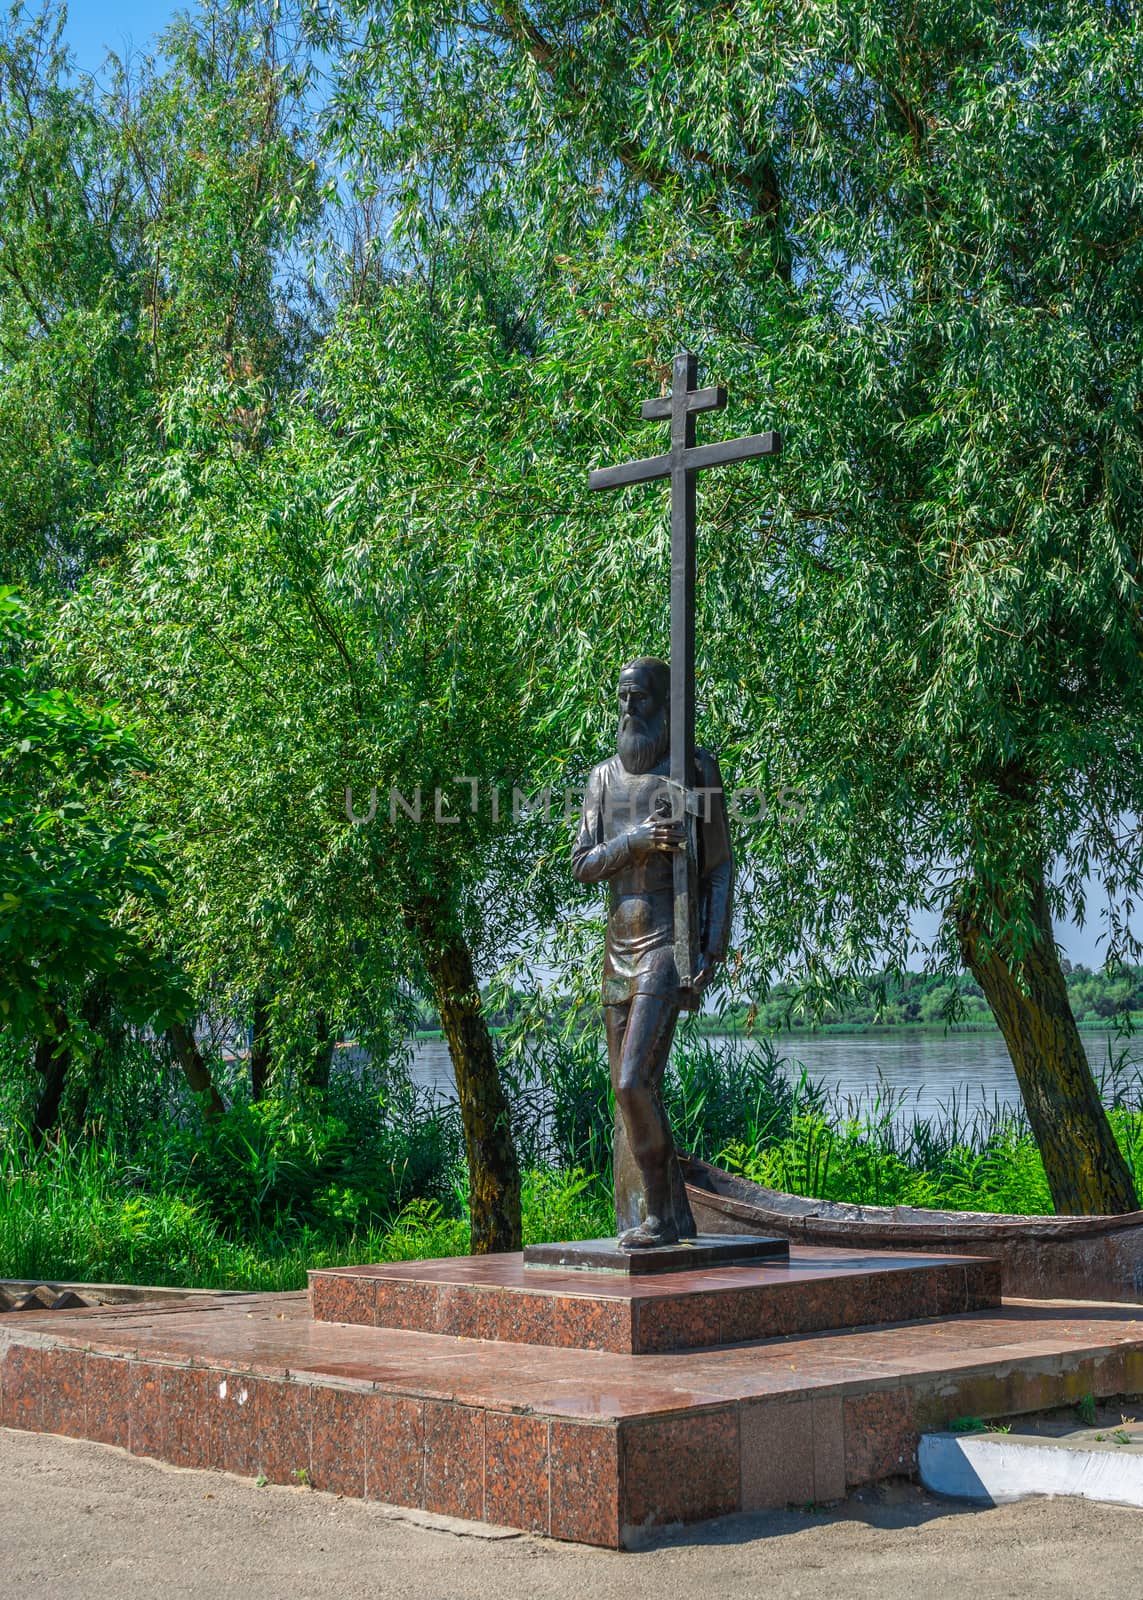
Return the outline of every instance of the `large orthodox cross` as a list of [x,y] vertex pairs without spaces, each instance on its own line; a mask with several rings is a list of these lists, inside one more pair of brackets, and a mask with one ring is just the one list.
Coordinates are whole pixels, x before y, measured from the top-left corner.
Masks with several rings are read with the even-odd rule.
[[674,358],[671,394],[642,403],[643,419],[671,421],[671,448],[666,454],[590,472],[589,489],[601,490],[667,478],[671,481],[670,757],[672,790],[683,799],[681,810],[687,822],[688,846],[674,858],[675,954],[681,987],[690,988],[694,976],[697,952],[696,856],[694,819],[702,802],[694,792],[696,480],[699,470],[780,452],[781,435],[770,432],[699,446],[695,442],[695,414],[725,408],[727,397],[725,387],[696,388],[697,360],[692,353],[681,353]]

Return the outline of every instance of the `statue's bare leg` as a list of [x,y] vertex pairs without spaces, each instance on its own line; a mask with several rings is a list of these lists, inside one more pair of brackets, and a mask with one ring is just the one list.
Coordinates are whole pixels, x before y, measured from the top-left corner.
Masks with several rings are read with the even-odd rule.
[[677,1002],[668,994],[637,994],[627,1006],[607,1007],[609,1056],[618,1114],[622,1117],[631,1155],[639,1174],[644,1195],[644,1221],[621,1234],[620,1242],[629,1247],[646,1247],[677,1242],[679,1226],[672,1209],[669,1165],[674,1157],[674,1144],[659,1093],[679,1013]]

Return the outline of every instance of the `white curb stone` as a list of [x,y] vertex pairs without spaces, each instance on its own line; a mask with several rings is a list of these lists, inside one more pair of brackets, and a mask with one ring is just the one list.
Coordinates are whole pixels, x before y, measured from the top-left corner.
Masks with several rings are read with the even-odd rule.
[[1075,1429],[1054,1434],[1024,1433],[927,1434],[921,1437],[918,1458],[920,1478],[930,1491],[949,1497],[987,1504],[1014,1502],[1030,1496],[1070,1496],[1143,1508],[1143,1428],[1135,1426]]

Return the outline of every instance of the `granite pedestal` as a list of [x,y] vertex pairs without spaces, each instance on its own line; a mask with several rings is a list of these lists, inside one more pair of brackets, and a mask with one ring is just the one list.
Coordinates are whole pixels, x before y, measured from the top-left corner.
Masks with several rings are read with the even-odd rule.
[[963,1258],[878,1256],[794,1246],[787,1265],[721,1267],[662,1280],[525,1270],[520,1255],[315,1272],[311,1294],[239,1295],[212,1302],[9,1314],[0,1321],[0,1424],[97,1440],[183,1467],[218,1469],[611,1547],[636,1545],[654,1528],[769,1507],[839,1499],[854,1485],[914,1471],[918,1436],[963,1415],[997,1416],[1095,1397],[1143,1393],[1143,1312],[1130,1307],[1000,1300],[997,1264]]
[[794,1248],[786,1258],[657,1274],[594,1272],[528,1267],[519,1253],[373,1265],[310,1273],[314,1319],[472,1339],[634,1355],[767,1340],[782,1336],[925,1317],[950,1316],[1000,1303],[1000,1274],[989,1261]]

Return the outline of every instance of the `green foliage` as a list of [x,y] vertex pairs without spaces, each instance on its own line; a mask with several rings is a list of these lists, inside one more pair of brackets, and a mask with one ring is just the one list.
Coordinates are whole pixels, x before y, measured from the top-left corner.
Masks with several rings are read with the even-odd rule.
[[[545,731],[558,646],[535,591],[542,536],[501,486],[520,449],[515,433],[527,371],[460,280],[436,306],[414,280],[379,288],[367,314],[347,313],[327,342],[311,388],[271,414],[264,384],[196,375],[170,396],[162,455],[141,451],[114,511],[128,555],[69,605],[56,638],[72,672],[121,700],[144,727],[155,777],[139,801],[166,826],[174,882],[173,933],[202,992],[265,988],[292,1010],[321,1006],[339,1017],[357,1012],[364,998],[428,986],[418,929],[424,917],[464,937],[478,963],[552,916],[573,890],[549,860],[565,841],[559,820],[513,825],[513,789],[532,794],[551,762]],[[420,815],[408,816],[389,791],[395,788]]]
[[148,1191],[140,1186],[138,1170],[117,1159],[110,1149],[92,1144],[73,1148],[62,1142],[32,1158],[12,1139],[0,1155],[0,1258],[5,1276],[118,1282],[226,1286],[245,1281],[263,1288],[297,1287],[297,1265],[279,1239],[266,1241],[261,1252],[226,1239],[201,1203],[184,1195]]
[[452,1173],[461,1154],[456,1108],[434,1103],[426,1093],[400,1083],[379,1092],[344,1075],[338,1078],[332,1096],[311,1095],[232,1104],[225,1117],[160,1135],[151,1159],[163,1186],[193,1194],[220,1225],[238,1237],[267,1230],[289,1231],[302,1227],[334,1235],[366,1229],[393,1217],[411,1195],[426,1200],[450,1198]]
[[[303,1091],[316,1036],[349,1031],[386,1058],[426,983],[419,914],[467,941],[483,983],[512,949],[595,968],[597,926],[567,875],[562,824],[494,822],[490,798],[576,780],[606,745],[614,670],[625,655],[666,648],[666,501],[656,489],[599,501],[583,493],[588,466],[662,447],[637,407],[685,342],[732,388],[726,433],[781,426],[783,460],[712,476],[700,492],[700,721],[732,784],[755,784],[768,803],[736,840],[744,860],[741,944],[722,995],[757,995],[761,1027],[787,1010],[936,1023],[983,1009],[956,972],[970,932],[1019,976],[1045,879],[1053,914],[1083,915],[1092,880],[1109,892],[1109,978],[1069,983],[1076,1013],[1100,1018],[1138,998],[1130,908],[1143,880],[1138,817],[1143,797],[1138,531],[1142,498],[1139,37],[1131,7],[1056,0],[904,8],[876,0],[680,10],[673,0],[584,11],[561,0],[349,0],[319,8],[210,0],[167,32],[156,59],[108,69],[101,88],[69,71],[57,23],[12,13],[0,33],[0,543],[46,623],[48,658],[33,681],[25,642],[5,643],[0,932],[6,998],[23,1031],[42,1026],[49,974],[96,1045],[163,1011],[166,951],[210,1026],[265,1004],[276,1043],[272,1100],[202,1133],[176,1097],[178,1179],[217,1227],[364,1228],[417,1193],[452,1227],[443,1155],[407,1132],[408,1168],[385,1131]],[[940,1190],[1039,1204],[1041,1177],[1020,1129],[966,1140],[930,1127],[905,1148],[879,1114],[853,1122],[757,1063],[739,1067],[685,1039],[665,1090],[685,1143],[711,1156],[732,1145],[791,1184],[877,1196]],[[505,1049],[528,1159],[606,1174],[611,1102],[594,1037],[554,1029]],[[931,973],[855,994],[853,976],[908,964],[913,909],[947,912]],[[335,194],[310,135],[315,47],[332,79],[325,156],[343,159]],[[10,1025],[0,1046],[6,1106],[20,1103],[29,1055]],[[423,794],[421,822],[388,811],[388,786]],[[146,1083],[137,1027],[115,1070]],[[1115,1126],[1138,1168],[1137,1123],[1124,1105]]]
[[[844,1096],[811,1082],[798,1064],[778,1055],[778,1043],[703,1035],[692,1020],[681,1029],[663,1084],[664,1101],[681,1148],[771,1187],[806,1196],[860,1204],[1040,1215],[1054,1212],[1041,1158],[1024,1116],[1000,1107],[974,1109],[954,1096],[934,1117],[909,1112],[903,1096],[879,1085],[860,1097]],[[598,1025],[573,1010],[559,1027],[536,1028],[527,997],[520,995],[516,1017],[501,1035],[519,1145],[532,1166],[579,1167],[609,1186],[614,1105]],[[1143,1082],[1125,1054],[1110,1054],[1100,1083],[1114,1133],[1137,1183],[1143,1179]]]
[[[1023,1115],[1000,1108],[972,1111],[954,1097],[935,1117],[909,1114],[901,1096],[879,1086],[857,1099],[824,1090],[765,1039],[750,1044],[701,1034],[692,1023],[682,1029],[663,1086],[664,1102],[681,1148],[734,1170],[768,1187],[817,1198],[861,1204],[1040,1215],[1054,1212],[1041,1158]],[[572,1016],[562,1028],[535,1029],[526,1005],[503,1035],[518,1142],[530,1165],[582,1169],[610,1186],[611,1134],[614,1112],[606,1058],[597,1028]],[[1113,1130],[1137,1182],[1143,1179],[1143,1085],[1123,1058],[1110,1057],[1102,1084]]]
[[714,1160],[729,1141],[739,1138],[754,1146],[788,1137],[800,1110],[818,1104],[821,1093],[803,1076],[792,1081],[775,1048],[767,1043],[750,1050],[736,1050],[722,1042],[703,1038],[684,1025],[680,1041],[673,1051],[663,1086],[664,1106],[681,1147],[702,1158]]
[[[1093,874],[1110,892],[1109,953],[1135,950],[1126,910],[1143,877],[1138,831],[1119,825],[1143,797],[1138,529],[1143,477],[1137,418],[1141,350],[1138,135],[1139,38],[1130,7],[1030,1],[997,10],[973,0],[906,10],[877,0],[744,10],[622,4],[588,16],[560,0],[441,6],[434,0],[349,0],[325,13],[336,69],[329,129],[371,184],[392,184],[395,250],[411,272],[426,270],[441,237],[510,240],[517,277],[544,308],[534,360],[546,417],[522,415],[520,432],[576,556],[578,591],[607,597],[595,659],[631,630],[658,647],[663,625],[648,618],[646,584],[665,581],[664,497],[634,489],[600,510],[581,494],[588,462],[651,453],[661,434],[636,422],[638,402],[677,346],[692,341],[732,393],[727,432],[781,424],[788,446],[782,462],[721,475],[703,486],[699,616],[706,733],[732,781],[803,794],[803,809],[773,807],[742,836],[752,873],[744,953],[758,992],[774,969],[805,968],[818,992],[890,954],[906,964],[910,909],[966,908],[1014,963],[1038,934],[1031,907],[1045,872],[1055,913],[1082,914]],[[962,959],[951,917],[938,954],[950,974]],[[503,473],[505,495],[527,492],[520,470]],[[609,565],[599,527],[624,553]]]
[[983,1418],[968,1416],[953,1418],[948,1425],[949,1431],[955,1434],[990,1432],[989,1425]]
[[[220,1127],[124,1126],[75,1145],[62,1138],[37,1152],[11,1136],[0,1159],[0,1274],[7,1276],[188,1284],[206,1287],[295,1288],[304,1285],[306,1267],[466,1253],[468,1245],[465,1180],[454,1111],[389,1085],[385,1090],[336,1081],[328,1106],[290,1099],[232,1108]],[[734,1062],[742,1047],[702,1040],[669,1085],[674,1115],[686,1124],[692,1147],[759,1181],[817,1197],[861,1203],[1036,1214],[1051,1210],[1041,1163],[1027,1129],[1009,1118],[967,1119],[954,1108],[941,1119],[909,1121],[891,1101],[840,1106],[802,1078],[787,1082],[765,1055],[759,1068]],[[598,1237],[611,1230],[610,1138],[585,1151],[593,1160],[578,1165],[536,1142],[523,1182],[524,1234],[528,1241]],[[534,1081],[515,1116],[550,1118],[549,1127],[576,1125],[559,1098],[575,1076],[552,1071],[550,1051],[542,1113]],[[1110,1113],[1122,1146],[1143,1179],[1143,1117],[1135,1098]],[[721,1098],[712,1085],[719,1072],[750,1093]],[[598,1045],[596,1091],[607,1094]]]
[[0,22],[0,205],[4,218],[4,248],[0,255],[0,540],[6,571],[48,596],[74,585],[77,573],[114,552],[117,530],[101,517],[129,450],[161,437],[164,394],[200,364],[275,378],[293,375],[306,334],[296,277],[283,258],[324,204],[323,178],[302,128],[310,72],[287,8],[260,0],[225,0],[179,17],[162,37],[162,55],[121,62],[113,56],[99,77],[76,73],[63,45],[63,8],[51,3],[33,17],[15,3]]
[[984,1132],[977,1144],[950,1144],[934,1161],[934,1127],[927,1128],[924,1157],[904,1139],[891,1119],[834,1122],[828,1115],[810,1114],[799,1116],[789,1137],[767,1148],[735,1143],[725,1153],[726,1164],[755,1181],[788,1192],[830,1200],[881,1206],[905,1205],[933,1209],[1043,1215],[1052,1213],[1053,1206],[1036,1145],[1027,1132],[1009,1124]]
[[[900,1104],[890,1096],[855,1105],[821,1094],[815,1106],[797,1112],[787,1136],[762,1142],[734,1138],[719,1155],[721,1163],[760,1184],[804,1196],[855,1204],[1027,1215],[1051,1215],[1054,1209],[1041,1155],[1023,1117],[999,1111],[966,1118],[954,1103],[937,1117],[905,1119]],[[1132,1106],[1121,1105],[1109,1111],[1112,1128],[1137,1184],[1143,1179],[1143,1119],[1137,1084]]]
[[[148,1183],[144,1173],[107,1147],[72,1148],[61,1142],[32,1157],[13,1142],[0,1153],[0,1273],[8,1277],[265,1290],[304,1288],[307,1269],[372,1261],[407,1260],[468,1252],[467,1216],[450,1214],[438,1200],[413,1199],[389,1222],[368,1227],[244,1226],[234,1238],[211,1214],[207,1201],[191,1192],[177,1193]],[[525,1177],[524,1202],[527,1239],[593,1237],[605,1232],[605,1205],[594,1185],[581,1175],[544,1172]]]
[[138,418],[140,390],[145,386],[146,351],[135,338],[131,280],[142,265],[114,133],[97,111],[92,87],[69,79],[61,8],[31,18],[17,5],[0,22],[0,196],[6,242],[0,266],[0,498],[5,511],[0,536],[6,575],[54,586],[74,580],[74,566],[84,542],[77,517],[100,497],[100,470]]
[[147,919],[164,905],[166,885],[157,842],[145,827],[122,816],[122,791],[139,778],[143,762],[130,732],[106,709],[90,709],[60,689],[42,687],[36,665],[28,657],[34,643],[22,604],[13,591],[0,588],[0,916],[0,1017],[17,1039],[55,1034],[82,1021],[77,1000],[85,985],[98,978],[125,1014],[140,1022],[180,1014],[189,1003],[170,964],[159,957],[148,938]]
[[[810,1026],[892,1027],[915,1024],[996,1026],[979,985],[968,973],[953,978],[945,974],[907,971],[857,979],[838,989],[818,1007],[809,1006],[802,985],[780,981],[769,986],[764,999],[751,1006],[742,1001],[711,1022],[712,1027],[762,1034]],[[1077,1022],[1102,1025],[1143,1010],[1143,968],[1123,965],[1100,971],[1062,960],[1069,1000]]]
[[568,1169],[530,1169],[525,1176],[523,1198],[524,1235],[526,1243],[606,1237],[613,1231],[613,1202],[609,1185],[575,1167]]
[[[1113,963],[1142,949],[1127,914],[1143,881],[1139,831],[1124,824],[1143,800],[1139,527],[1143,479],[1137,412],[1143,338],[1137,165],[1139,38],[1130,7],[1030,1],[997,11],[974,0],[910,10],[872,0],[754,11],[622,4],[589,16],[559,0],[441,6],[434,0],[346,0],[324,13],[337,86],[329,127],[369,193],[388,181],[399,270],[428,281],[442,248],[471,262],[499,240],[541,315],[527,322],[532,369],[550,424],[522,415],[528,470],[506,477],[506,497],[543,484],[581,593],[607,598],[594,610],[594,655],[663,646],[646,595],[666,578],[665,497],[639,488],[613,498],[602,515],[582,494],[584,469],[601,458],[653,453],[636,404],[679,346],[695,344],[733,393],[729,432],[780,423],[790,448],[773,470],[725,473],[703,487],[699,616],[704,730],[731,781],[802,796],[799,806],[769,806],[741,836],[750,887],[736,975],[760,996],[773,975],[797,975],[811,1013],[886,956],[901,969],[914,952],[913,911],[942,914],[933,969],[989,974],[990,1006],[1006,1021],[1023,1007],[1043,1014],[1010,1032],[1056,1200],[1067,1207],[1128,1208],[1135,1200],[1094,1097],[1077,1113],[1060,1084],[1065,1052],[1082,1075],[1082,1051],[1057,970],[1052,917],[1084,915],[1092,878],[1108,892],[1108,953]],[[564,632],[563,683],[585,693],[575,625]],[[1072,1159],[1077,1146],[1100,1152],[1093,1169]]]

